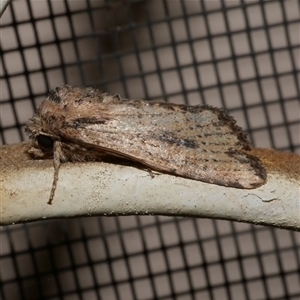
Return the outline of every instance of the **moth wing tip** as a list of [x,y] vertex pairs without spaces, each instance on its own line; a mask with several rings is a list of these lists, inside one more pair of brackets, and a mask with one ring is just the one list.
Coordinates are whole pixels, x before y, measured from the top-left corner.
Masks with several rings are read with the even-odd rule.
[[262,176],[259,174],[255,174],[253,178],[252,176],[251,180],[249,179],[247,179],[243,182],[241,182],[241,188],[248,189],[254,189],[258,188],[266,183],[266,176]]

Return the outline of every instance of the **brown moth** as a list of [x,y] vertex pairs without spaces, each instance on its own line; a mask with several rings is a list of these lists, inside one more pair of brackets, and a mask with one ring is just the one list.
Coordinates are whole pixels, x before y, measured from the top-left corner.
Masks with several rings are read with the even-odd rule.
[[201,106],[188,106],[169,103],[122,99],[118,95],[112,96],[90,87],[72,87],[68,85],[61,85],[50,91],[49,95],[39,106],[36,114],[28,121],[25,131],[33,141],[33,146],[28,152],[39,158],[48,158],[53,157],[54,167],[54,179],[48,203],[51,204],[55,192],[60,164],[64,162],[87,161],[99,161],[105,156],[115,156],[138,162],[151,169],[181,176],[187,178],[229,187],[250,189],[255,188],[265,183],[267,174],[258,158],[249,154],[251,146],[241,128],[237,126],[235,120],[223,110],[205,105]]

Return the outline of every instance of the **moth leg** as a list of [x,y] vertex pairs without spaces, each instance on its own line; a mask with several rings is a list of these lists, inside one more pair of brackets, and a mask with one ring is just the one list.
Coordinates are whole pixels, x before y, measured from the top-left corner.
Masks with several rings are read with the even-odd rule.
[[54,173],[54,177],[52,186],[49,199],[47,203],[51,205],[53,200],[57,184],[58,178],[59,166],[60,168],[62,153],[61,143],[60,141],[56,141],[54,144],[53,155]]
[[118,100],[122,100],[121,96],[119,96],[121,95],[117,93],[112,96]]
[[154,175],[161,175],[161,173],[156,172],[149,168],[144,169],[146,170],[152,179],[156,176]]

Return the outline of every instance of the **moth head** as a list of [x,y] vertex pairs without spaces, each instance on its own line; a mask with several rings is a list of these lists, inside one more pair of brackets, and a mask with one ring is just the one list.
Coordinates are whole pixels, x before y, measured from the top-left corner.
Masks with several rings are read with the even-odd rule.
[[45,135],[42,133],[38,135],[37,135],[35,139],[33,140],[33,144],[31,148],[28,152],[36,157],[47,158],[53,157],[54,146],[55,140],[51,136]]
[[53,152],[54,144],[57,139],[56,137],[48,133],[43,129],[42,122],[41,118],[40,118],[38,113],[37,113],[28,121],[25,128],[25,132],[29,135],[29,138],[33,141],[32,146],[33,147],[29,150],[29,154],[30,153],[37,157],[51,157],[53,156]]
[[53,156],[53,151],[55,142],[60,141],[60,137],[57,133],[55,114],[56,116],[57,111],[61,111],[61,103],[63,98],[68,91],[71,87],[68,85],[61,85],[49,91],[47,98],[40,104],[35,115],[26,123],[25,131],[29,137],[33,142],[32,147],[28,152],[37,157],[49,157]]

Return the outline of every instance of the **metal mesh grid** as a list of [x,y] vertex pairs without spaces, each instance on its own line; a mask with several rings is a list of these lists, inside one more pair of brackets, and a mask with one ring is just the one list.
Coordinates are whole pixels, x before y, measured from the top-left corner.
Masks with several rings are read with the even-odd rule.
[[[43,1],[13,1],[1,20],[1,103],[1,122],[0,133],[1,143],[19,142],[25,138],[23,127],[45,95],[48,89],[63,82],[73,85],[93,85],[112,93],[118,93],[125,97],[164,100],[172,102],[195,104],[206,103],[227,109],[247,131],[256,146],[300,152],[299,129],[299,56],[300,52],[299,31],[300,22],[298,1],[103,1]],[[137,217],[95,218],[38,222],[33,224],[9,226],[1,230],[1,284],[0,293],[1,299],[244,299],[298,299],[300,295],[299,233],[221,221],[160,217]]]

